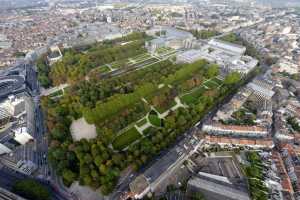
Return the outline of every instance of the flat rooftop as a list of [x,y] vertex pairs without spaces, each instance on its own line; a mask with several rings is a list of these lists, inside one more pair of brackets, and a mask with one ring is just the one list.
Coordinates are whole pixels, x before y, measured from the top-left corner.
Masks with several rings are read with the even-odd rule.
[[233,187],[228,184],[220,184],[216,181],[195,177],[188,181],[188,187],[192,187],[192,191],[194,191],[196,189],[204,190],[212,194],[216,194],[220,196],[224,197],[224,199],[233,200],[250,200],[250,198],[247,192],[243,191],[240,190]]
[[236,162],[232,156],[217,156],[215,157],[211,157],[205,158],[200,162],[197,163],[200,165],[200,171],[206,173],[207,173],[219,176],[226,177],[229,179],[235,179],[237,178],[242,179],[243,177],[239,164]]

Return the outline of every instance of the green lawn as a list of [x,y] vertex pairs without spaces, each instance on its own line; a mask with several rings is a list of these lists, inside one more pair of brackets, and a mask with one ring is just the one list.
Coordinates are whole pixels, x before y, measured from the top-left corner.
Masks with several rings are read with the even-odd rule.
[[120,68],[124,68],[127,64],[128,63],[128,59],[123,60],[117,61],[116,61],[110,64],[111,68],[116,69]]
[[181,101],[188,105],[190,105],[196,103],[198,99],[203,93],[206,89],[203,87],[199,87],[201,88],[198,88],[192,92],[181,97]]
[[144,61],[143,60],[152,58],[152,56],[148,54],[143,55],[138,57],[132,58],[130,59],[135,61],[135,63],[136,63]]
[[142,137],[142,136],[137,130],[135,127],[133,127],[131,128],[117,137],[115,139],[112,144],[113,148],[117,150],[121,150],[123,149],[135,141]]
[[155,114],[155,111],[151,111],[148,116],[148,118],[151,124],[155,126],[160,127],[161,125],[161,120],[158,116],[156,112]]
[[108,66],[104,65],[102,66],[101,66],[96,70],[101,73],[109,72],[110,70],[110,68]]
[[160,47],[162,48],[158,48],[156,51],[156,53],[161,54],[167,53],[168,52],[172,50],[171,48],[165,47]]
[[215,82],[220,85],[223,84],[223,81],[217,78],[213,78],[212,81]]
[[208,81],[203,84],[211,89],[217,88],[219,85],[217,83],[210,81]]

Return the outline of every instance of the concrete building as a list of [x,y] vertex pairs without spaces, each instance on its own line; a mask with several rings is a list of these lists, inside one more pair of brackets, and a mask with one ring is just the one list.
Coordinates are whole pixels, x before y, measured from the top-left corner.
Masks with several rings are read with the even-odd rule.
[[196,196],[193,196],[199,192],[203,195],[205,199],[213,200],[234,199],[250,199],[249,197],[246,179],[242,171],[242,168],[238,160],[237,156],[227,152],[223,152],[219,153],[217,152],[215,153],[209,153],[206,155],[200,154],[196,154],[192,156],[187,162],[186,166],[188,166],[192,173],[192,177],[188,181],[187,186],[187,190],[186,194],[188,200]]
[[215,47],[221,49],[225,50],[223,51],[228,51],[241,56],[246,52],[246,47],[239,45],[231,43],[216,39],[213,39],[208,42],[208,43],[211,47]]
[[0,34],[0,49],[7,49],[11,48],[12,44],[13,43],[9,41],[6,35]]
[[191,63],[196,62],[196,61],[201,59],[202,58],[202,54],[200,50],[192,49],[187,51],[186,51],[177,55],[177,62],[182,63]]
[[[156,38],[150,41],[147,41],[145,45],[149,52],[154,53],[156,49],[157,49],[161,47],[167,47],[175,49],[187,48],[191,48],[195,39],[195,38],[191,33],[173,28],[169,27],[156,27],[145,32],[147,33],[147,34]],[[162,34],[158,37],[157,37],[156,33],[158,33]]]
[[0,140],[2,150],[0,154],[11,153],[15,147],[19,145],[23,145],[32,140],[33,140],[33,136],[35,132],[35,128],[34,111],[33,103],[31,97],[24,93],[18,97],[12,95],[7,98],[4,102],[0,103],[0,110],[2,110],[2,113],[6,113],[10,120],[6,120],[7,123],[2,125]]
[[0,129],[0,162],[4,165],[21,173],[25,174],[30,175],[37,169],[37,165],[31,161],[31,157],[28,157],[27,152],[31,152],[34,147],[34,138],[36,130],[35,123],[35,109],[33,101],[31,97],[26,93],[20,93],[22,94],[12,95],[7,98],[7,99],[0,103],[0,111],[5,112],[9,115],[9,120],[6,120],[6,124],[2,123],[2,129]]
[[49,65],[52,65],[62,59],[63,56],[61,52],[59,47],[57,46],[54,46],[50,47],[50,52],[47,56],[47,58]]
[[207,144],[217,144],[221,146],[243,146],[250,147],[256,149],[263,148],[267,148],[271,149],[275,146],[274,145],[272,138],[268,137],[269,138],[254,138],[240,137],[226,136],[206,135],[205,138]]
[[238,136],[245,137],[251,137],[258,138],[265,137],[268,135],[268,131],[266,128],[257,126],[243,126],[229,125],[225,125],[217,123],[211,123],[213,124],[209,124],[203,125],[202,129],[203,131],[208,133],[209,134],[221,136],[224,135],[232,135],[236,137],[240,137]]
[[267,101],[269,102],[271,101],[273,96],[276,93],[273,90],[273,85],[266,82],[262,80],[257,79],[247,85],[248,89],[253,92],[252,96],[253,95],[259,100]]
[[177,61],[179,62],[190,63],[196,61],[200,59],[204,59],[210,62],[215,63],[219,65],[223,71],[227,72],[236,71],[242,74],[246,74],[256,67],[259,61],[249,56],[244,55],[246,48],[242,46],[218,40],[212,39],[207,44],[199,45],[199,49],[194,49],[181,53],[177,54]]
[[206,199],[213,200],[250,200],[249,194],[248,193],[237,188],[234,188],[230,181],[225,177],[214,175],[204,173],[200,173],[200,177],[194,177],[188,181],[188,185],[187,187],[188,193],[190,193],[194,194],[198,192],[200,192],[204,195]]

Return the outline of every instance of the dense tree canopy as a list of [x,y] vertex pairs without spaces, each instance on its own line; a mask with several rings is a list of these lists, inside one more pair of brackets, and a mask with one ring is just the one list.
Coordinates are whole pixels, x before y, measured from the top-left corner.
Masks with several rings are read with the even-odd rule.
[[230,73],[225,77],[224,84],[228,85],[232,85],[238,82],[239,80],[240,82],[241,76],[238,72],[233,72],[231,73]]
[[190,30],[190,31],[193,35],[195,37],[198,39],[208,39],[214,36],[219,35],[219,33],[217,31],[213,30]]
[[32,200],[50,200],[50,193],[47,188],[42,185],[38,182],[34,180],[28,179],[23,179],[25,180],[17,181],[13,186],[13,192],[25,198]]
[[[145,52],[144,45],[145,40],[149,37],[144,33],[132,33],[127,36],[119,38],[112,40],[105,41],[101,43],[97,43],[91,46],[83,51],[77,51],[75,48],[66,50],[63,51],[63,59],[50,67],[47,63],[46,54],[37,60],[37,68],[39,75],[39,80],[42,86],[47,88],[52,85],[57,85],[68,82],[70,83],[74,83],[85,78],[85,77],[90,70],[101,65],[134,56],[141,53]],[[127,41],[129,43],[122,44]]]

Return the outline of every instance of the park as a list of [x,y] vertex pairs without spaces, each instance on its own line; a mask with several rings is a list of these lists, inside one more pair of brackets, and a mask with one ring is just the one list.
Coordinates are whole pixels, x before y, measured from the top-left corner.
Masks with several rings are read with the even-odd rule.
[[[75,181],[96,189],[100,187],[102,194],[109,194],[114,188],[122,171],[126,169],[138,170],[163,150],[171,146],[177,138],[194,125],[214,106],[229,94],[234,86],[240,79],[239,75],[233,72],[225,77],[220,76],[219,68],[216,64],[210,63],[205,60],[200,60],[190,64],[174,63],[176,50],[168,48],[160,48],[152,54],[145,52],[142,42],[134,42],[122,46],[110,45],[115,42],[99,44],[86,51],[91,53],[84,54],[69,51],[58,66],[73,63],[67,73],[62,73],[63,68],[54,67],[50,74],[61,76],[61,80],[51,79],[52,84],[60,84],[63,80],[71,84],[68,88],[59,98],[43,97],[42,106],[47,119],[47,125],[49,133],[49,161],[56,166],[58,175],[62,176],[64,183],[68,185]],[[119,75],[103,78],[94,74],[111,73],[119,69],[130,69],[135,69]],[[114,58],[106,56],[101,58],[103,51],[114,53]],[[88,69],[83,63],[89,63]],[[124,46],[128,49],[124,52]],[[136,36],[142,40],[140,35]],[[77,77],[77,81],[72,81]]]

